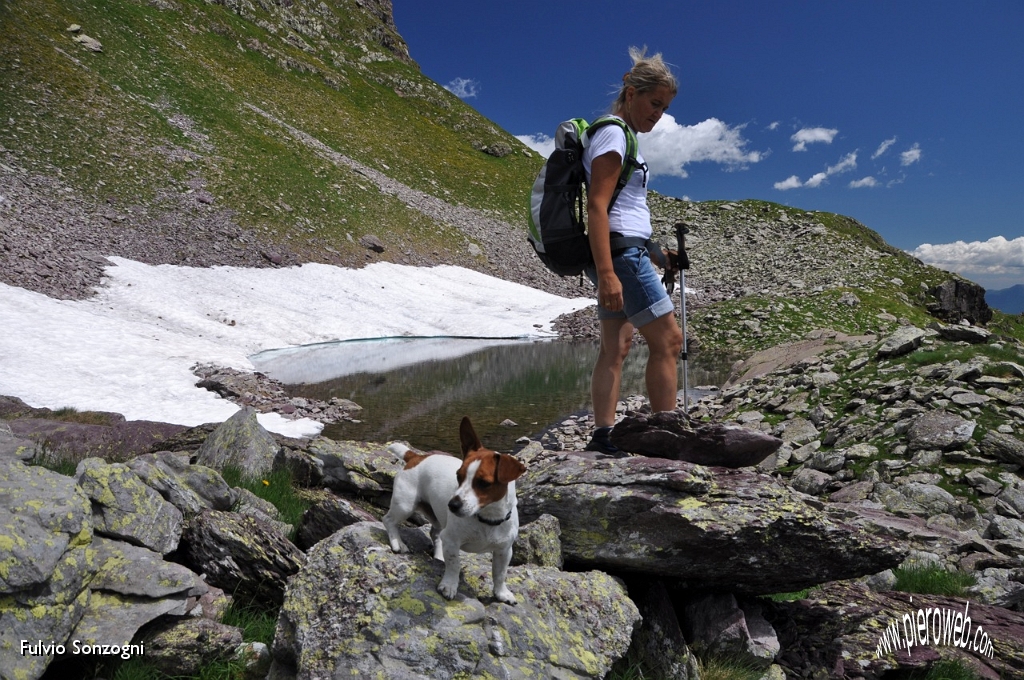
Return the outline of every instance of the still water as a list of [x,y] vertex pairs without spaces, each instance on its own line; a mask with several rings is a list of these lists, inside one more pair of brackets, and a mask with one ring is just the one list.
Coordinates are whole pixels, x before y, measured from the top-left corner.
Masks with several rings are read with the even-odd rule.
[[[257,370],[286,384],[289,394],[327,401],[334,396],[351,400],[364,408],[355,415],[361,422],[329,425],[323,435],[336,439],[379,441],[402,439],[419,449],[459,450],[458,428],[461,418],[468,414],[485,445],[500,451],[514,450],[516,438],[535,435],[569,415],[589,410],[590,373],[597,354],[597,344],[542,341],[487,340],[454,338],[393,338],[332,343],[264,352],[251,358]],[[692,354],[688,362],[689,387],[723,384],[728,372],[729,361],[703,361]],[[644,368],[647,356],[646,346],[634,346],[623,370],[622,396],[644,393]],[[506,419],[517,425],[501,426]]]

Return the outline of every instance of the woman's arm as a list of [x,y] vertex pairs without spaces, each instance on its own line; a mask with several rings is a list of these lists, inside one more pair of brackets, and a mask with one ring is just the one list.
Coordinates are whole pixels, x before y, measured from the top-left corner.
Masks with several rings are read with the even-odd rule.
[[619,311],[623,308],[622,286],[613,269],[610,242],[610,227],[608,215],[609,206],[622,169],[622,158],[618,153],[611,151],[593,159],[591,166],[591,177],[587,203],[588,223],[588,237],[598,277],[598,299],[602,307],[612,311]]

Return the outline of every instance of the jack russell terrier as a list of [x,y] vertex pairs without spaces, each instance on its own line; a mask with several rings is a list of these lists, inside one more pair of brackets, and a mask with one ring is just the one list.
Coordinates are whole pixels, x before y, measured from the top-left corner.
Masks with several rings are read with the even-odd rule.
[[426,515],[432,524],[430,535],[434,545],[434,558],[445,561],[445,571],[437,589],[446,599],[453,599],[457,593],[460,576],[460,550],[477,553],[492,552],[493,596],[506,604],[516,604],[516,599],[505,583],[507,569],[511,559],[513,542],[517,536],[519,527],[515,482],[526,470],[525,464],[510,455],[497,453],[483,447],[467,416],[460,423],[460,437],[463,459],[439,453],[429,454],[417,452],[402,444],[392,444],[388,449],[405,460],[405,468],[395,477],[390,508],[383,520],[392,550],[397,553],[409,552],[399,535],[398,526],[418,509]]

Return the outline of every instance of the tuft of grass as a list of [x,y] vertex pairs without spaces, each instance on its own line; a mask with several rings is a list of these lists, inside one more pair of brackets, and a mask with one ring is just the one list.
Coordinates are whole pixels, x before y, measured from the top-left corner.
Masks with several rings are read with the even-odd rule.
[[974,576],[968,573],[957,571],[949,571],[939,566],[934,565],[902,567],[895,570],[896,579],[895,590],[909,593],[943,595],[948,596],[964,596],[967,588],[976,584],[976,580]]
[[759,680],[763,677],[765,669],[751,662],[732,655],[716,654],[702,658],[698,656],[699,677],[703,680]]
[[937,663],[925,670],[915,670],[905,677],[908,680],[979,680],[979,676],[968,666],[963,662],[959,660],[944,660]]
[[241,600],[236,595],[234,600],[225,612],[221,623],[241,629],[244,642],[261,642],[269,646],[273,641],[279,609],[277,606],[271,606],[266,602],[253,599]]
[[247,489],[257,496],[273,504],[278,510],[280,514],[280,520],[297,527],[310,503],[296,492],[291,472],[285,469],[272,471],[264,477],[258,478],[247,477],[238,467],[228,465],[224,468],[221,473],[226,482],[233,487],[238,487]]

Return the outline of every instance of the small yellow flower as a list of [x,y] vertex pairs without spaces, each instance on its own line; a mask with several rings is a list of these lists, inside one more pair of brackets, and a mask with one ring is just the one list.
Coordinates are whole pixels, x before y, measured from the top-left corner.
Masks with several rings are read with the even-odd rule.
[[268,486],[270,485],[269,481],[264,479],[265,480],[262,480],[263,485]]

